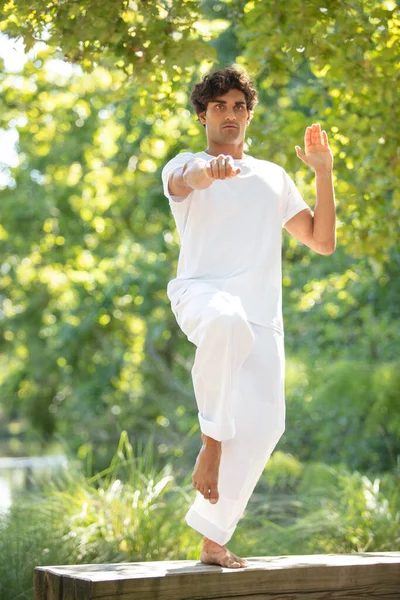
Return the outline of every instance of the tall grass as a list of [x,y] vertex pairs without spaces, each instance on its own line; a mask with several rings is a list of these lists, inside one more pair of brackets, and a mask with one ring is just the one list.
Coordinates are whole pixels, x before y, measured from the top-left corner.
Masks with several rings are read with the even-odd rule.
[[[160,467],[154,455],[153,439],[134,450],[125,431],[121,435],[117,451],[108,468],[94,475],[90,472],[90,456],[87,463],[71,458],[66,469],[50,479],[37,478],[35,490],[15,498],[10,512],[0,518],[0,600],[33,600],[33,575],[35,566],[187,559],[198,559],[202,537],[187,526],[183,518],[196,492],[187,478],[177,483],[171,465]],[[229,546],[234,552],[247,556],[400,550],[400,492],[398,475],[388,474],[372,479],[360,473],[318,463],[301,463],[292,456],[277,451],[272,456],[255,490],[254,494]]]
[[351,472],[343,466],[330,466],[320,463],[301,463],[293,457],[276,451],[270,460],[255,490],[244,517],[237,530],[237,544],[245,543],[249,552],[253,555],[333,553],[388,551],[400,551],[400,479],[397,473],[386,473],[378,477],[369,477],[357,471]]
[[184,481],[177,486],[170,465],[158,469],[154,455],[152,438],[143,446],[138,445],[135,453],[125,430],[121,435],[117,451],[108,468],[98,474],[88,477],[84,475],[85,467],[81,461],[71,460],[68,467],[57,476],[47,480],[37,477],[35,481],[36,491],[24,494],[14,499],[10,512],[0,518],[0,600],[33,600],[33,574],[35,566],[46,565],[123,562],[197,558],[202,538],[185,524],[184,515],[189,506],[191,485]]

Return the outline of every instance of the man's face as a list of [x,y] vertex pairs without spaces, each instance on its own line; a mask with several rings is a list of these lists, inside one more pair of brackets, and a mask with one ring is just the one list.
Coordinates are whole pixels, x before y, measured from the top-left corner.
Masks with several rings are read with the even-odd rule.
[[239,143],[244,140],[246,127],[251,119],[251,112],[247,110],[245,97],[244,93],[236,89],[232,89],[225,94],[217,97],[213,100],[208,102],[207,110],[199,114],[200,121],[206,126],[208,140],[222,145],[225,144]]

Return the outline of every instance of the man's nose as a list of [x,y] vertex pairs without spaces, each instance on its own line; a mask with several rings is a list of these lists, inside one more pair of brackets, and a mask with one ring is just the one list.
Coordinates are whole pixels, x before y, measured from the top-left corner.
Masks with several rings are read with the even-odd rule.
[[225,118],[232,119],[236,120],[236,116],[233,110],[234,109],[227,109],[227,113],[225,117]]

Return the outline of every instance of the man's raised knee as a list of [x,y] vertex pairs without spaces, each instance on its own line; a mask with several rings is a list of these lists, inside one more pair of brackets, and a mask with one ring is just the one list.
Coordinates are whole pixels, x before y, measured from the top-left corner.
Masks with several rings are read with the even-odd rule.
[[243,315],[236,311],[234,312],[227,312],[221,313],[214,318],[212,323],[213,327],[219,327],[223,333],[230,330],[234,333],[236,332],[240,333],[244,332],[248,332],[250,336],[254,338],[249,325],[247,321]]

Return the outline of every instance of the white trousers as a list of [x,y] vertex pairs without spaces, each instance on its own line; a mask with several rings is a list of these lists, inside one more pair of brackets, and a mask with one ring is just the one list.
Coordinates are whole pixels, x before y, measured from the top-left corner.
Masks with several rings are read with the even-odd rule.
[[204,282],[194,282],[179,297],[172,309],[178,324],[189,340],[197,346],[192,372],[193,384],[198,410],[198,415],[201,432],[221,442],[222,451],[218,482],[219,500],[213,505],[198,492],[195,499],[186,516],[186,522],[198,532],[221,545],[226,544],[231,538],[259,478],[272,452],[284,431],[285,421],[284,375],[285,371],[284,336],[277,330],[251,323],[247,319],[239,297],[219,290]]

